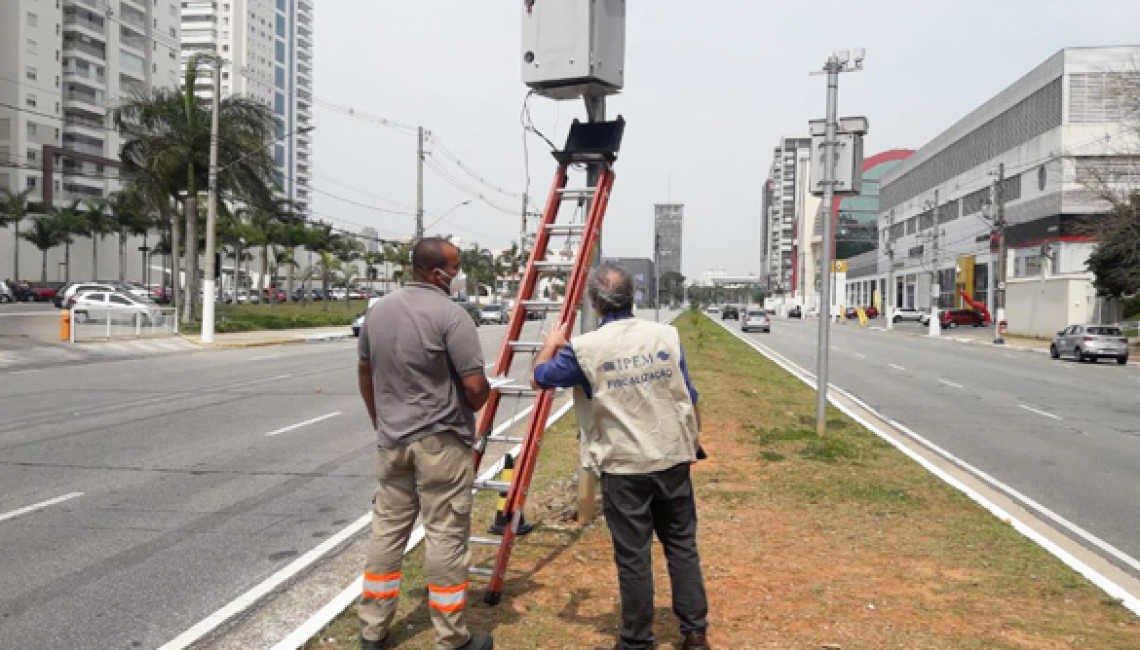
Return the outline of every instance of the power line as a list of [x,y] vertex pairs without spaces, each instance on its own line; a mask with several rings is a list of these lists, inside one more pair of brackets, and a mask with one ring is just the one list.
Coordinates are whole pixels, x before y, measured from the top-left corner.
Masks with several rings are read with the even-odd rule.
[[446,170],[439,166],[438,162],[431,158],[425,161],[427,167],[443,180],[454,188],[468,195],[473,197],[494,209],[512,216],[516,216],[516,211],[501,206],[494,203],[481,193],[465,185]]
[[[509,191],[491,183],[468,167],[452,152],[443,144],[435,134],[432,134],[431,140],[445,157],[457,166],[470,177],[486,187],[497,192],[516,199],[521,198],[520,194]],[[434,150],[428,155],[434,155]]]

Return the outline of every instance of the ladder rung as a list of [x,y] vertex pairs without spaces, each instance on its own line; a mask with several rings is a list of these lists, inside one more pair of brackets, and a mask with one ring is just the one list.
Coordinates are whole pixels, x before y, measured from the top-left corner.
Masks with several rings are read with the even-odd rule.
[[483,545],[489,545],[496,546],[501,545],[501,540],[497,538],[477,537],[469,537],[469,543]]
[[495,575],[492,569],[481,567],[469,567],[469,573],[476,575],[489,577]]
[[484,490],[490,490],[498,492],[507,492],[510,488],[510,483],[505,481],[483,480],[483,481],[474,481],[474,488]]
[[510,443],[521,443],[525,441],[525,437],[505,436],[489,436],[486,438],[489,442]]
[[534,264],[535,268],[545,271],[564,272],[568,272],[573,270],[575,265],[574,261],[536,261]]
[[510,341],[509,344],[512,350],[519,352],[537,352],[541,350],[544,344],[540,341]]
[[504,395],[530,397],[538,394],[538,391],[528,385],[516,384],[509,384],[500,386],[494,389],[498,391],[500,395]]
[[525,300],[521,304],[526,311],[539,312],[543,312],[556,311],[562,309],[563,303],[559,301]]
[[597,188],[587,188],[559,188],[557,193],[561,194],[563,199],[574,198],[589,198],[593,196]]
[[551,224],[546,226],[546,231],[552,235],[574,235],[582,233],[585,228],[585,224]]

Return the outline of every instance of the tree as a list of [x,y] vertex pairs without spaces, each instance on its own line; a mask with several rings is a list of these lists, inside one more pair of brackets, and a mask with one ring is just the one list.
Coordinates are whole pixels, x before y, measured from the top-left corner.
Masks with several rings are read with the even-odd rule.
[[34,188],[30,188],[18,193],[6,189],[0,189],[0,226],[7,225],[12,225],[14,230],[13,269],[12,279],[18,282],[20,273],[19,258],[20,223],[29,215],[28,199]]
[[41,282],[47,282],[47,252],[64,242],[59,229],[59,222],[58,217],[55,213],[31,220],[32,229],[19,233],[20,237],[28,241],[41,252]]
[[125,281],[126,273],[126,251],[127,241],[130,236],[140,236],[144,238],[144,246],[146,246],[146,238],[153,224],[153,219],[147,212],[147,207],[143,198],[130,187],[112,194],[107,201],[107,206],[111,212],[111,231],[118,235],[119,263],[119,282]]
[[[185,301],[184,320],[194,318],[194,304],[197,299],[199,195],[207,188],[211,134],[211,103],[194,94],[207,57],[195,54],[187,63],[183,84],[175,88],[150,88],[134,91],[130,99],[112,111],[114,122],[124,139],[121,156],[126,174],[141,173],[143,183],[149,183],[182,203],[186,221],[187,289],[190,299]],[[274,162],[265,146],[275,138],[276,123],[272,110],[255,98],[236,94],[221,98],[219,114],[218,157],[220,173],[217,178],[218,193],[256,206],[272,202]]]
[[684,301],[685,297],[685,282],[686,278],[681,273],[674,271],[670,271],[660,275],[660,287],[658,287],[658,292],[674,303],[680,303]]
[[327,250],[318,251],[319,259],[316,266],[326,293],[325,299],[322,304],[322,310],[327,311],[329,302],[331,302],[331,293],[329,293],[329,289],[336,275],[343,268],[343,264],[337,257]]
[[1099,240],[1099,244],[1086,262],[1088,268],[1095,276],[1094,285],[1100,295],[1115,297],[1127,296],[1140,292],[1140,192],[1133,192],[1127,204],[1114,205],[1113,212],[1095,223],[1093,229]]
[[92,249],[93,254],[91,280],[99,280],[98,261],[98,253],[99,243],[104,240],[106,236],[114,231],[114,219],[107,211],[109,203],[103,199],[85,202],[82,214],[82,221],[81,232],[92,240]]
[[70,283],[70,247],[74,240],[74,235],[83,233],[86,228],[80,203],[77,199],[65,208],[52,209],[51,214],[54,223],[54,227],[60,242],[65,246],[65,281]]
[[281,251],[278,259],[280,264],[286,266],[286,283],[287,301],[293,302],[294,290],[294,275],[299,266],[297,258],[297,249],[305,246],[312,237],[310,229],[303,223],[292,223],[283,227],[280,236]]
[[252,208],[249,212],[249,223],[251,227],[252,241],[261,247],[261,262],[259,288],[268,288],[266,280],[269,268],[269,254],[274,245],[281,243],[283,228],[287,225],[297,223],[298,219],[293,202],[289,199],[274,199],[266,204]]

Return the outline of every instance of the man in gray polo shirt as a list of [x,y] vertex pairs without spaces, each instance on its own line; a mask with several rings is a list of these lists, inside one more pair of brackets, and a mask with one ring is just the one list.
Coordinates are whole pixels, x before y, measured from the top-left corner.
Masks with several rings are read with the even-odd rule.
[[403,554],[417,516],[422,517],[426,538],[426,572],[430,612],[439,650],[488,650],[494,647],[490,635],[469,633],[464,613],[468,588],[468,549],[474,468],[470,446],[474,436],[475,414],[490,394],[477,330],[467,312],[449,298],[451,283],[460,271],[459,249],[443,239],[429,238],[418,241],[412,255],[414,281],[378,301],[370,310],[360,334],[358,376],[361,395],[378,435],[378,486],[375,495],[371,535],[359,613],[362,621],[362,649],[371,650],[388,647],[389,630],[399,601]]

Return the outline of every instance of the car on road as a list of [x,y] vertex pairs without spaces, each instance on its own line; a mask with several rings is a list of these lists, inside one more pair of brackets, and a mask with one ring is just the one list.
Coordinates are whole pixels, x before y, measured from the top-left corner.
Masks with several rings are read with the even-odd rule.
[[986,323],[982,313],[972,309],[953,309],[951,310],[945,310],[940,313],[940,325],[944,328],[952,329],[962,325],[971,325],[974,327],[981,327]]
[[796,305],[791,308],[788,313],[788,318],[803,319],[803,312],[800,306]]
[[1074,360],[1082,362],[1089,361],[1095,363],[1101,358],[1113,358],[1121,365],[1127,364],[1129,357],[1128,340],[1119,327],[1100,325],[1073,325],[1059,332],[1050,346],[1050,355],[1054,360],[1071,355]]
[[746,310],[741,320],[741,331],[746,332],[754,329],[762,331],[769,334],[771,330],[771,318],[766,310],[753,308]]
[[16,302],[16,295],[12,288],[10,288],[6,282],[0,280],[0,303]]
[[466,311],[472,319],[477,328],[481,324],[481,315],[479,306],[470,302],[456,301],[458,305]]
[[905,321],[922,322],[924,314],[911,307],[902,307],[894,309],[892,316],[892,322],[897,323]]
[[720,307],[714,306],[710,306],[705,309],[706,314],[713,316],[720,315],[721,311]]
[[481,306],[480,311],[480,319],[483,324],[506,324],[509,319],[509,312],[499,304],[490,304]]
[[127,322],[143,326],[150,325],[160,325],[163,321],[163,315],[160,309],[151,303],[142,301],[130,294],[122,292],[91,291],[79,294],[70,300],[75,301],[72,306],[76,321],[80,323],[95,321]]
[[68,285],[54,296],[54,303],[57,308],[71,308],[74,298],[86,292],[97,291],[112,293],[116,293],[116,288],[110,284],[106,283],[73,283]]
[[353,321],[351,326],[352,328],[353,336],[358,338],[363,327],[369,310],[373,307],[380,298],[380,296],[369,298],[369,303],[367,309],[362,313]]
[[722,320],[732,319],[735,320],[739,320],[740,316],[740,313],[737,307],[733,305],[728,305],[722,310],[721,315]]
[[864,308],[864,312],[868,319],[873,319],[877,318],[880,314],[878,309],[872,306]]

